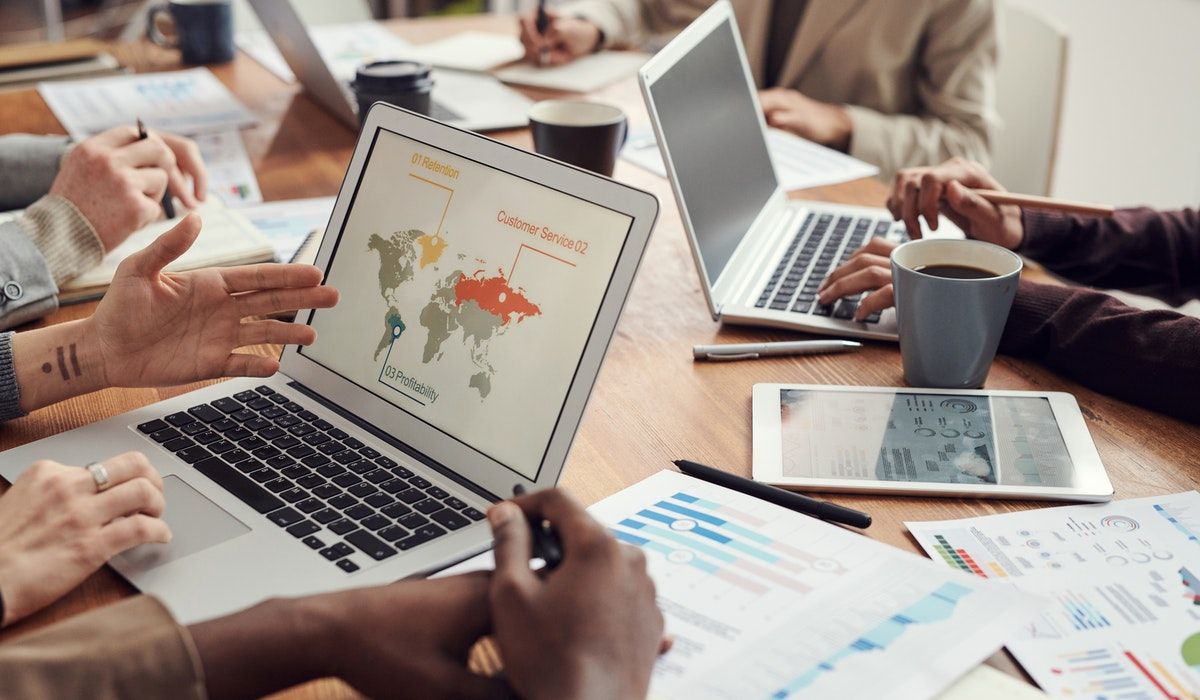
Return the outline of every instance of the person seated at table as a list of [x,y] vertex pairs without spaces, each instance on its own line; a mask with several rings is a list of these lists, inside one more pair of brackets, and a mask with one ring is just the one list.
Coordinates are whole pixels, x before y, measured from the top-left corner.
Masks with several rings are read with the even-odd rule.
[[[1014,250],[1070,281],[1151,296],[1175,306],[1200,298],[1200,208],[1158,212],[1147,208],[1121,209],[1111,219],[1025,210],[1013,205],[993,205],[969,188],[1004,189],[981,165],[956,158],[936,167],[904,170],[897,174],[887,206],[915,238],[921,236],[920,217],[936,230],[940,211],[971,237]],[[1194,393],[1200,382],[1200,319],[1168,310],[1139,310],[1095,289],[1021,281],[998,350],[1003,353],[1036,360],[1092,389],[1193,422],[1200,422],[1200,404]],[[889,256],[894,245],[875,239],[827,277],[818,293],[822,303],[869,291],[856,312],[859,319],[894,304]]]
[[147,139],[139,140],[136,126],[114,128],[74,145],[65,137],[18,134],[0,136],[0,212],[24,208],[23,214],[0,225],[0,330],[11,328],[51,313],[57,308],[58,286],[100,263],[103,255],[123,242],[136,230],[162,216],[161,200],[165,190],[178,197],[189,210],[205,199],[207,175],[198,149],[192,140],[162,132],[149,132]]
[[[463,576],[289,600],[269,601],[237,614],[184,628],[152,597],[140,596],[0,645],[0,697],[137,697],[142,698],[255,697],[319,677],[339,676],[367,695],[385,697],[402,685],[414,696],[508,697],[513,689],[525,697],[637,697],[645,694],[664,625],[641,551],[620,544],[566,495],[549,490],[494,507],[489,513],[496,544],[497,574]],[[270,264],[169,274],[161,270],[188,249],[200,231],[199,217],[192,215],[119,266],[113,284],[90,318],[0,337],[0,419],[8,419],[65,398],[110,386],[166,386],[222,376],[269,376],[278,370],[278,360],[235,351],[250,344],[310,344],[316,337],[311,327],[255,318],[280,311],[334,306],[338,295],[312,266]],[[137,545],[170,541],[171,533],[163,519],[163,481],[142,453],[126,453],[101,462],[109,478],[103,491],[94,471],[45,461],[32,465],[0,499],[0,627],[18,621],[55,602],[115,555]],[[542,577],[529,570],[531,547],[527,514],[553,521],[564,541],[567,558],[553,574]],[[508,684],[472,675],[465,667],[469,647],[491,629],[504,655]],[[70,379],[46,369],[64,349],[73,359]]]
[[[366,696],[489,698],[624,698],[645,697],[657,652],[666,648],[654,587],[639,549],[619,543],[575,502],[560,491],[545,491],[496,505],[487,513],[495,540],[496,573],[483,572],[292,599],[273,599],[227,617],[182,627],[155,598],[143,595],[82,615],[0,645],[0,698],[256,698],[321,677],[340,677]],[[28,483],[23,476],[0,503],[0,589],[7,599],[24,584],[43,605],[78,584],[117,547],[135,543],[129,518],[103,519],[122,510],[117,493],[129,480],[97,495],[90,475],[81,469],[43,462]],[[531,570],[530,515],[554,523],[564,543],[564,561],[544,577]],[[505,664],[505,680],[477,676],[466,667],[471,647],[491,632]],[[141,456],[124,455],[107,462],[111,474],[149,482],[148,490],[161,489],[161,481]],[[87,550],[92,543],[105,543],[95,556]]]
[[[732,0],[755,82],[763,89],[759,97],[768,123],[879,166],[885,178],[901,167],[937,164],[950,156],[963,156],[987,163],[998,122],[994,107],[997,46],[995,6],[992,0],[937,0],[917,4],[887,0]],[[520,17],[520,32],[528,60],[559,65],[610,46],[642,46],[651,37],[680,30],[712,4],[712,0],[575,0],[556,7],[544,35],[537,30],[535,12]]]

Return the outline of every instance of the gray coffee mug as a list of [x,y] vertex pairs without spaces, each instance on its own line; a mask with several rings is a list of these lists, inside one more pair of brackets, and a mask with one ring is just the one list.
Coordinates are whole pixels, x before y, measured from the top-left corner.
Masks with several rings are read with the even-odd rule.
[[[1008,317],[1023,265],[1021,258],[1009,250],[987,243],[968,240],[924,239],[903,244],[892,251],[891,262],[900,346],[906,382],[913,387],[978,388],[984,383]],[[974,279],[943,276],[972,270],[981,276]]]

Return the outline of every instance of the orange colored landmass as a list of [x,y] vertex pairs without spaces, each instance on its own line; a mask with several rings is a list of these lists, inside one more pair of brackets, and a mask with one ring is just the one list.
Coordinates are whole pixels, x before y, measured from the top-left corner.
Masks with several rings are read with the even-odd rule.
[[519,292],[510,288],[503,276],[481,277],[477,272],[475,277],[468,277],[463,273],[455,286],[456,304],[460,305],[465,301],[475,301],[482,309],[499,317],[502,325],[506,325],[513,314],[517,315],[518,322],[529,316],[541,315],[540,308],[531,302]]
[[443,237],[426,235],[421,236],[417,239],[417,243],[421,246],[420,268],[424,269],[428,265],[438,261],[447,244]]

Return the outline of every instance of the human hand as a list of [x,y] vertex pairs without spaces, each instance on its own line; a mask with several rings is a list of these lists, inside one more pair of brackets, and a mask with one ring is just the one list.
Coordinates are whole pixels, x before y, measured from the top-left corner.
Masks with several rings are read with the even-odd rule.
[[[165,133],[151,132],[145,140],[139,140],[137,128],[130,126],[113,128],[79,143],[69,151],[50,189],[50,194],[59,195],[71,202],[93,226],[106,252],[110,251],[124,241],[129,235],[162,215],[161,198],[167,190],[180,198],[189,210],[205,199],[207,176],[197,146],[189,139]],[[193,178],[190,187],[185,176]]]
[[[491,588],[491,604],[494,632],[510,684],[520,696],[534,700],[545,698],[644,698],[658,651],[663,648],[663,618],[655,603],[655,586],[647,574],[642,551],[619,543],[576,502],[562,491],[549,489],[495,505],[488,514],[495,540],[496,567]],[[541,577],[528,567],[532,552],[530,529],[526,514],[551,521],[562,539],[564,559],[555,570]]]
[[132,547],[149,542],[165,543],[171,540],[170,528],[160,518],[164,510],[163,481],[142,453],[130,452],[104,461],[111,485],[101,494],[88,470],[47,461],[35,462],[0,499],[0,593],[4,601],[4,625],[34,613],[70,591],[113,556]]
[[550,21],[545,34],[538,31],[536,24],[536,10],[519,16],[520,39],[525,49],[525,60],[540,65],[544,54],[547,65],[562,65],[595,51],[601,40],[600,30],[596,25],[584,19],[561,16],[547,8],[546,13]]
[[488,631],[491,621],[488,598],[490,579],[486,572],[451,577],[414,581],[295,599],[275,599],[229,616],[191,626],[190,631],[205,670],[209,698],[258,697],[317,678],[339,676],[366,696],[382,698],[401,694],[412,697],[507,698],[511,694],[504,681],[473,675],[466,666],[470,648]]
[[938,230],[938,212],[944,214],[971,238],[995,244],[1013,250],[1019,247],[1023,239],[1023,226],[1020,206],[992,204],[969,188],[1004,190],[1002,185],[977,163],[960,158],[953,158],[937,166],[902,169],[896,174],[891,192],[887,201],[887,207],[896,220],[903,220],[911,238],[920,238],[922,234],[919,219],[924,217],[931,230]]
[[868,316],[893,306],[894,301],[890,255],[899,244],[879,237],[871,239],[864,247],[854,253],[849,260],[830,273],[818,288],[818,298],[821,304],[829,304],[839,299],[870,291],[859,303],[853,320],[861,322]]
[[838,105],[830,104],[811,99],[795,90],[783,88],[772,88],[759,92],[759,99],[768,125],[791,132],[808,140],[845,152],[849,149],[853,128],[853,124],[844,108]]
[[225,376],[270,376],[279,369],[278,359],[234,352],[241,347],[258,344],[311,344],[317,335],[311,327],[274,320],[255,320],[248,318],[293,310],[332,307],[338,300],[337,290],[321,285],[322,271],[310,265],[265,264],[170,273],[161,270],[189,249],[200,232],[201,219],[193,213],[144,249],[121,262],[107,293],[90,319],[83,339],[96,347],[85,347],[85,357],[97,356],[102,365],[103,386],[165,386]]

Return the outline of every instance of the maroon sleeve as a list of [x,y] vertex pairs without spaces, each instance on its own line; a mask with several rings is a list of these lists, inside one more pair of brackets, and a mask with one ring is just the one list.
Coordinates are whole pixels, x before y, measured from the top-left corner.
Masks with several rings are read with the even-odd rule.
[[1139,208],[1119,210],[1113,218],[1074,216],[1028,210],[1023,214],[1025,237],[1019,252],[1065,278],[1087,285],[1125,290],[1157,298],[1177,306],[1200,296],[1200,210],[1190,209],[1168,212]]
[[1092,290],[1021,281],[999,348],[1002,353],[1037,360],[1059,373],[1097,391],[1195,423],[1200,423],[1200,319],[1166,310],[1145,311],[1128,306],[1109,295]]

